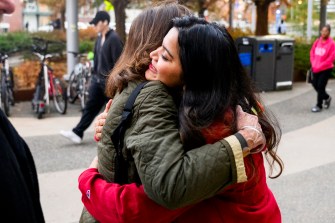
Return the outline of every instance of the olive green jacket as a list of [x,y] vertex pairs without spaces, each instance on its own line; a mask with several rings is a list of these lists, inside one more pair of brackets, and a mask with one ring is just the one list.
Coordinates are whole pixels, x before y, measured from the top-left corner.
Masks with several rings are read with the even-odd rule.
[[[233,135],[210,145],[205,145],[199,148],[185,152],[180,137],[178,129],[178,118],[177,109],[172,97],[165,86],[157,81],[151,81],[145,85],[137,97],[133,109],[133,116],[130,127],[126,130],[123,151],[130,164],[128,173],[129,183],[133,182],[133,178],[136,172],[138,173],[147,195],[157,203],[168,208],[173,209],[192,204],[213,196],[223,188],[234,183],[243,182],[247,180],[245,171],[241,146],[237,138]],[[98,144],[99,171],[107,181],[113,182],[115,165],[114,167],[115,150],[111,138],[112,133],[119,123],[124,106],[129,96],[137,84],[130,82],[128,87],[123,90],[121,94],[116,94],[102,131],[102,137]],[[130,159],[125,154],[130,154]]]

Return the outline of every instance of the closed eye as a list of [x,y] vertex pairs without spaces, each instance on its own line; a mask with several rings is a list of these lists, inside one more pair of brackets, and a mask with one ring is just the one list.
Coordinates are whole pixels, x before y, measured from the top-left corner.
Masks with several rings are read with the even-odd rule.
[[168,58],[166,57],[162,54],[161,57],[164,61],[168,61]]

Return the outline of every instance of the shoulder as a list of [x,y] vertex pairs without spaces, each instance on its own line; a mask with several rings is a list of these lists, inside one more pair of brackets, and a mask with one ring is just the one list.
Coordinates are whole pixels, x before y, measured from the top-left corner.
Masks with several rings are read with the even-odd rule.
[[315,39],[315,40],[313,44],[314,45],[315,45],[319,42],[319,38]]
[[335,46],[335,42],[334,39],[330,38],[330,42],[332,46]]
[[[149,81],[143,88],[137,97],[134,106],[134,115],[138,117],[143,115],[146,116],[150,116],[149,114],[156,116],[160,118],[167,115],[167,116],[171,115],[174,117],[176,114],[177,108],[174,100],[169,90],[165,85],[158,81]],[[153,119],[153,116],[149,117]]]
[[143,88],[143,93],[156,93],[163,92],[168,93],[168,89],[164,84],[159,81],[149,81]]
[[106,35],[109,40],[116,40],[121,41],[121,40],[118,34],[112,29],[110,29],[107,34],[108,35]]
[[138,96],[138,102],[134,104],[142,103],[143,101],[150,102],[166,103],[170,104],[171,100],[172,102],[172,97],[170,93],[168,88],[163,84],[159,81],[149,81],[143,88]]

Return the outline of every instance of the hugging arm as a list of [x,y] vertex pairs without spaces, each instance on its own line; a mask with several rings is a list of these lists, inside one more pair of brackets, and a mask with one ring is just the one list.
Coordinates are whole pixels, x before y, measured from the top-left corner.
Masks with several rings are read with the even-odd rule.
[[158,89],[152,91],[144,97],[138,96],[139,103],[135,107],[134,120],[136,120],[131,126],[126,133],[125,141],[127,148],[131,150],[141,181],[148,196],[156,202],[168,208],[173,209],[196,203],[202,200],[213,196],[224,187],[237,182],[243,182],[247,180],[244,165],[241,145],[237,138],[233,135],[210,145],[205,145],[199,148],[185,152],[179,135],[176,109],[172,98],[166,90]]
[[[241,145],[237,138],[241,137],[230,136],[213,145],[207,145],[198,149],[185,153],[180,141],[177,125],[176,109],[171,97],[166,92],[159,89],[143,99],[143,94],[141,101],[136,109],[135,116],[137,116],[126,138],[128,148],[132,150],[138,167],[143,185],[148,187],[148,193],[151,193],[151,198],[163,205],[172,208],[183,206],[206,198],[214,195],[216,190],[229,184],[246,180],[243,161],[241,153]],[[259,135],[260,128],[257,117],[245,113],[241,110],[237,110],[238,118],[238,129],[242,129],[244,125],[253,126],[259,130],[257,134],[251,129],[246,129],[238,132],[246,139],[248,147],[253,148],[264,143]],[[99,116],[96,122],[96,131],[95,136],[99,138],[106,114]],[[193,192],[201,192],[207,186],[205,193],[193,194]],[[210,181],[215,180],[214,185],[208,185]],[[193,189],[195,187],[199,187],[198,182],[201,182],[203,186]],[[107,108],[104,113],[107,113]]]
[[117,222],[121,223],[136,222],[149,222],[154,223],[171,222],[188,209],[192,207],[192,206],[174,210],[167,209],[159,205],[150,199],[145,193],[142,186],[138,186],[134,183],[130,184],[121,185],[114,183],[109,183],[103,179],[102,175],[98,173],[97,169],[93,168],[89,168],[82,173],[79,178],[79,188],[82,194],[82,201],[86,208],[93,217],[100,222]]

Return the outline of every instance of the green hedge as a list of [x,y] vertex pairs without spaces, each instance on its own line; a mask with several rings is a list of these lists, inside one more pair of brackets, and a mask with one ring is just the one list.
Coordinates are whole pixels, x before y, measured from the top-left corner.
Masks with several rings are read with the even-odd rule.
[[294,62],[294,81],[298,81],[305,80],[307,70],[310,68],[310,59],[309,54],[311,47],[312,44],[300,42],[301,41],[296,41],[295,43]]
[[86,40],[82,40],[84,41],[80,41],[79,45],[79,49],[80,53],[87,53],[94,50],[94,41]]
[[0,37],[0,52],[8,53],[25,50],[31,48],[32,41],[31,37],[28,33],[22,32],[12,32],[14,33],[1,34]]
[[[0,35],[0,52],[10,53],[20,51],[18,52],[23,52],[26,56],[31,57],[31,52],[33,41],[33,37],[37,37],[40,38],[62,42],[65,44],[52,44],[49,49],[49,53],[61,53],[66,51],[65,37],[65,33],[59,33],[59,31],[52,32],[39,32],[35,33],[21,32],[12,32]],[[93,50],[94,46],[94,40],[89,40],[79,40],[79,49],[80,53],[86,53]]]

